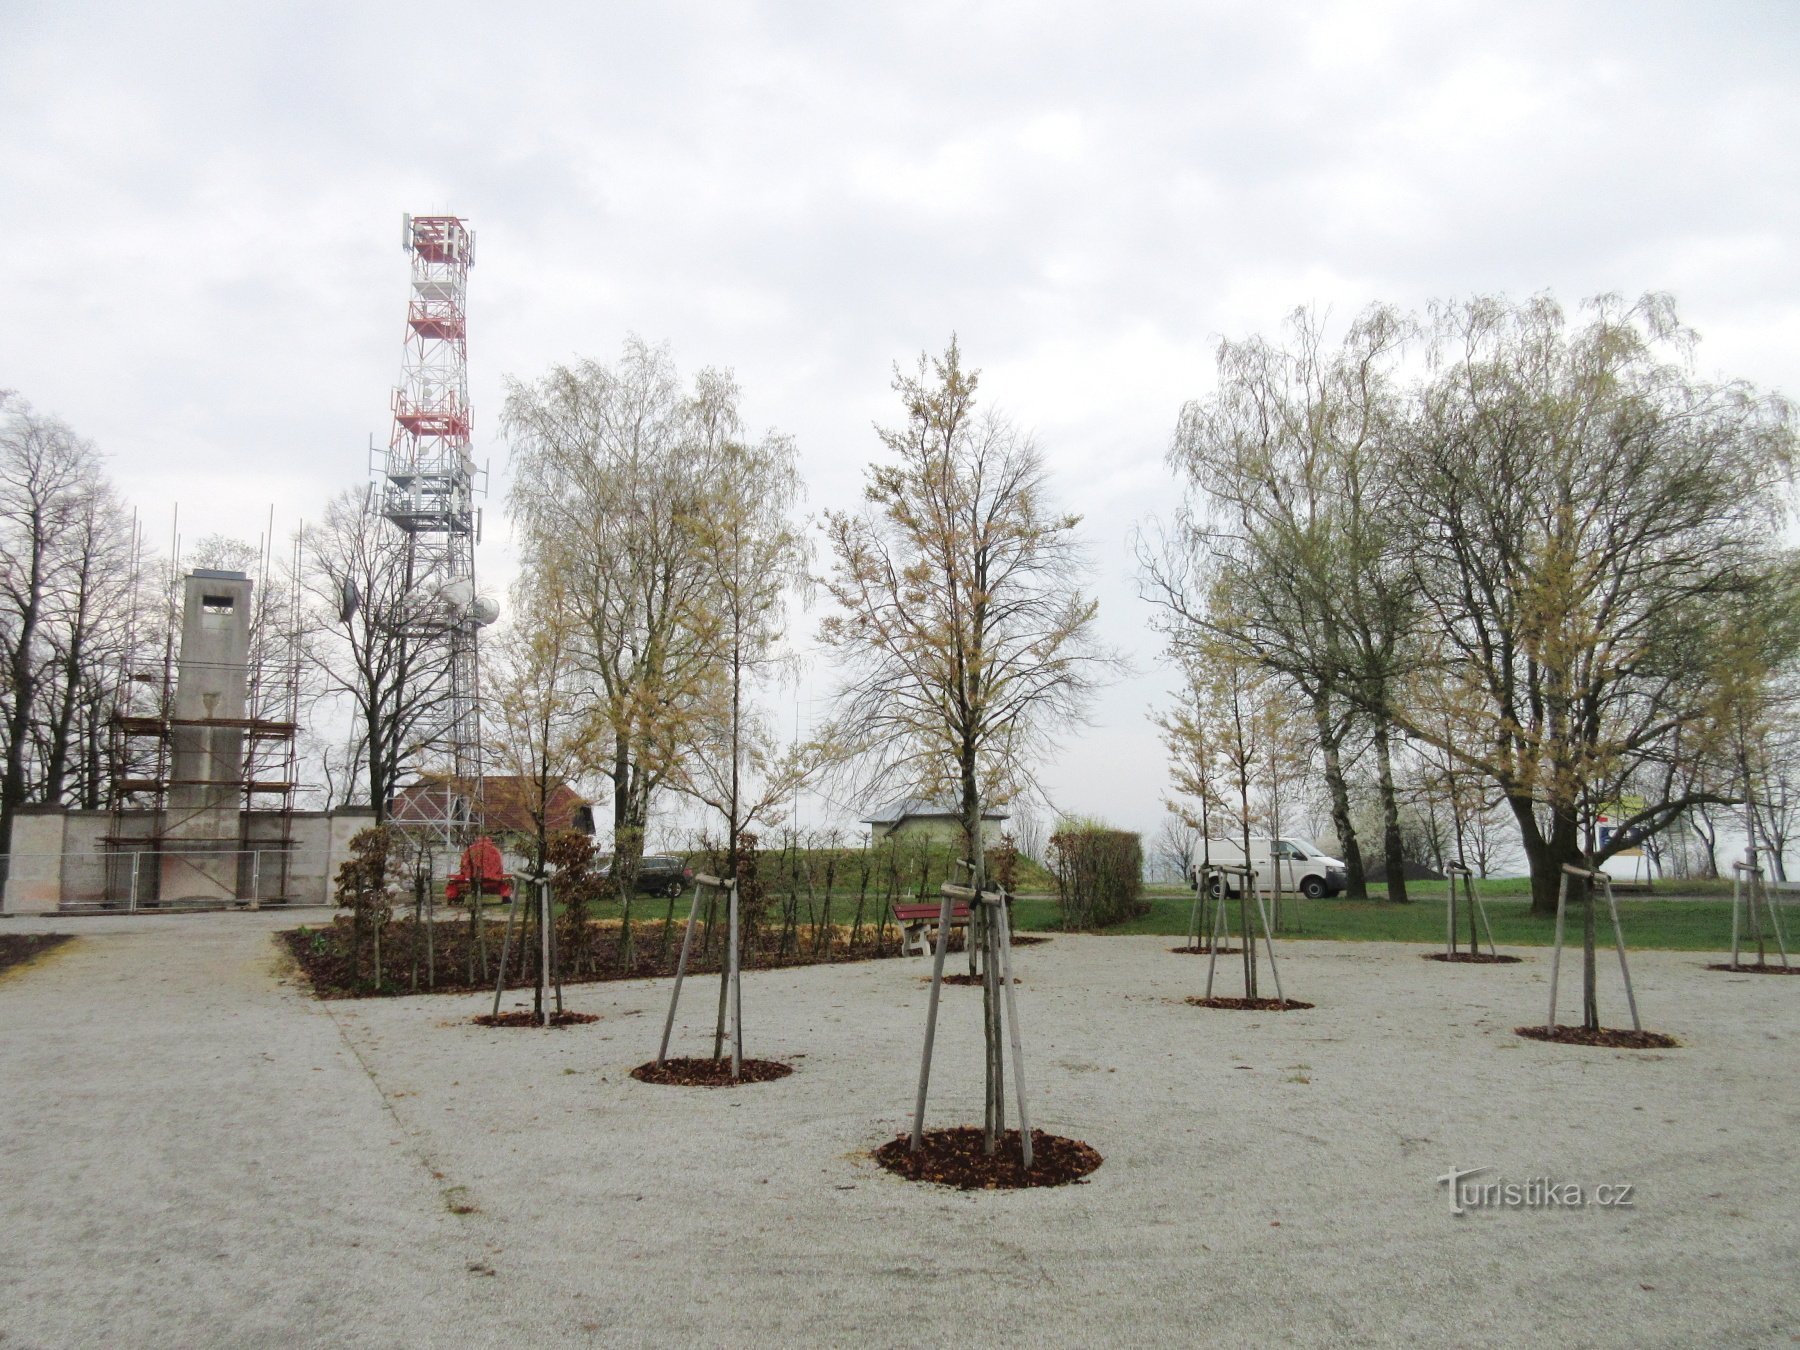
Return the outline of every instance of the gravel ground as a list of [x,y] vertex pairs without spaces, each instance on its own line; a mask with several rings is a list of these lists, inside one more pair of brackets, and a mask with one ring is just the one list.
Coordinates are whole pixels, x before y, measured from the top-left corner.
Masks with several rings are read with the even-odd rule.
[[[318,1004],[284,979],[268,933],[294,916],[218,914],[134,919],[7,920],[6,932],[59,927],[81,939],[0,981],[0,1345],[1031,1343],[1774,1345],[1800,1338],[1795,982],[1703,971],[1706,953],[1633,954],[1645,1025],[1681,1037],[1685,1049],[1640,1053],[1533,1044],[1511,1030],[1543,1016],[1548,954],[1523,948],[1519,966],[1446,966],[1402,944],[1287,943],[1281,950],[1286,991],[1319,1007],[1276,1015],[1194,1009],[1206,963],[1168,953],[1168,938],[1061,938],[1016,953],[1035,1125],[1091,1142],[1107,1159],[1085,1186],[966,1195],[896,1180],[866,1156],[907,1122],[925,1003],[924,960],[750,974],[745,981],[746,1053],[795,1063],[791,1078],[729,1091],[656,1087],[626,1076],[656,1050],[667,982],[572,986],[567,1004],[601,1020],[551,1032],[473,1027],[479,995]],[[978,990],[946,989],[931,1123],[980,1119]],[[1452,1212],[1445,1172],[1480,1167],[1479,1181],[1632,1185],[1631,1206]],[[707,1049],[714,984],[690,985],[673,1053]],[[1615,973],[1603,966],[1606,1021],[1628,1024]]]

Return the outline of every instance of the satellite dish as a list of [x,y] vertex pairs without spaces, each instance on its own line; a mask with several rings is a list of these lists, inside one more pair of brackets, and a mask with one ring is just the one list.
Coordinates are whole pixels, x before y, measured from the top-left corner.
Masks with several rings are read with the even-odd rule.
[[496,622],[500,613],[499,602],[491,595],[480,595],[475,600],[470,612],[477,625],[484,627],[489,626]]
[[360,607],[360,597],[358,589],[353,579],[347,576],[343,581],[340,588],[340,601],[338,613],[339,623],[348,623]]

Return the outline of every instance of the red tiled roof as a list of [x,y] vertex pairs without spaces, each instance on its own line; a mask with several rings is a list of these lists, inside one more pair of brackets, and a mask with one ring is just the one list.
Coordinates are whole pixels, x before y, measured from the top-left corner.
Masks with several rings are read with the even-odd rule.
[[[481,780],[480,806],[481,830],[491,834],[536,834],[532,811],[537,795],[536,782],[519,776],[494,775]],[[428,776],[398,790],[390,806],[390,817],[400,823],[443,820],[445,812],[445,777]],[[581,828],[577,818],[591,803],[561,781],[551,785],[545,812],[547,833]]]

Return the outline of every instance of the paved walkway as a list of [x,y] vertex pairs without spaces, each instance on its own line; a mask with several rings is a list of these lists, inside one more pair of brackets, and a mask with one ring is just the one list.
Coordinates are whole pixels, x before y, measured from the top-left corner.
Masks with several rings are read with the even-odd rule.
[[[467,1024],[478,996],[318,1004],[282,979],[268,934],[293,916],[223,914],[50,923],[80,940],[0,981],[0,1346],[739,1344],[831,1343],[1772,1345],[1800,1334],[1797,1306],[1800,981],[1711,974],[1692,953],[1635,955],[1646,1020],[1689,1044],[1655,1056],[1533,1045],[1509,1029],[1541,1015],[1547,964],[1450,968],[1392,944],[1290,943],[1282,959],[1288,990],[1321,1006],[1280,1016],[1207,1012],[1180,1002],[1203,979],[1204,961],[1168,953],[1169,940],[1064,938],[1021,952],[1020,1003],[1039,1124],[1093,1142],[1108,1158],[1087,1187],[1006,1195],[962,1195],[895,1181],[864,1153],[904,1124],[924,1002],[923,961],[756,973],[744,987],[750,1053],[793,1059],[793,1078],[730,1092],[650,1088],[625,1075],[654,1051],[667,984],[645,981],[573,987],[570,1003],[602,1021],[566,1031],[490,1031]],[[1451,1214],[1441,1173],[1485,1165],[1492,1180],[1633,1184],[1631,1208]],[[947,990],[933,1120],[979,1118],[977,990]],[[697,1049],[711,1018],[704,986],[684,1012],[678,1044]]]

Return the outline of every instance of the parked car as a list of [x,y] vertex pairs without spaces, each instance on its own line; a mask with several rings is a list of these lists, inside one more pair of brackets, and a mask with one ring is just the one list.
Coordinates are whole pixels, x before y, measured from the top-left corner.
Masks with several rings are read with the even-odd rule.
[[[1251,836],[1249,866],[1255,870],[1257,891],[1272,892],[1276,875],[1270,852],[1279,861],[1281,889],[1315,899],[1333,896],[1343,891],[1348,881],[1345,863],[1324,853],[1309,841],[1290,837],[1275,839]],[[1213,864],[1242,867],[1246,864],[1242,839],[1206,840],[1201,854]],[[1223,874],[1212,878],[1212,894],[1237,895],[1237,884]],[[1202,863],[1196,863],[1191,884],[1198,886]]]
[[[635,889],[641,893],[673,898],[680,895],[693,884],[694,872],[684,859],[671,855],[646,855],[640,858]],[[600,877],[610,877],[613,860],[609,857],[600,860],[595,869]]]

